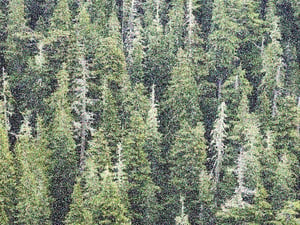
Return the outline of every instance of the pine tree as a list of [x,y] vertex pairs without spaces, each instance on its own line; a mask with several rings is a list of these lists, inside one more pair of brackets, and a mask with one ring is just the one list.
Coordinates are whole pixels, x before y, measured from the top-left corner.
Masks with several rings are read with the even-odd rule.
[[18,161],[18,173],[19,177],[17,189],[17,202],[18,200],[17,208],[18,212],[17,219],[18,223],[23,224],[50,224],[50,207],[49,186],[47,174],[45,168],[48,150],[40,147],[42,147],[38,141],[33,139],[31,135],[31,129],[26,118],[25,121],[21,129],[16,146],[16,157]]
[[52,206],[52,219],[53,223],[62,223],[69,209],[69,205],[71,202],[71,196],[75,180],[75,176],[77,172],[77,159],[75,149],[75,144],[71,124],[70,106],[67,100],[68,86],[68,75],[65,64],[62,70],[57,75],[59,85],[56,91],[51,98],[51,107],[55,109],[54,113],[54,117],[51,122],[48,136],[49,140],[49,147],[52,152],[51,157],[51,177],[50,186],[51,194],[54,200]]

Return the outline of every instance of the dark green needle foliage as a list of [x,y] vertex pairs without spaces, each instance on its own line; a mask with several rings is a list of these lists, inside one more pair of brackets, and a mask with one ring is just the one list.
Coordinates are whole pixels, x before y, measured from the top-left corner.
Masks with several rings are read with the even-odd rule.
[[23,224],[86,225],[107,224],[137,225],[268,224],[299,224],[300,172],[300,7],[298,0],[51,0],[0,0],[0,224]]

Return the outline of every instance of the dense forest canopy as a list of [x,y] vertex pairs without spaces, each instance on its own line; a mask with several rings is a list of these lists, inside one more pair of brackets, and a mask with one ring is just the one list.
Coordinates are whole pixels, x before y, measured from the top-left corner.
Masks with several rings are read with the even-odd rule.
[[1,70],[0,101],[0,224],[38,225],[47,224],[61,225],[132,224],[136,225],[265,224],[300,225],[300,3],[295,0],[0,0],[0,66]]

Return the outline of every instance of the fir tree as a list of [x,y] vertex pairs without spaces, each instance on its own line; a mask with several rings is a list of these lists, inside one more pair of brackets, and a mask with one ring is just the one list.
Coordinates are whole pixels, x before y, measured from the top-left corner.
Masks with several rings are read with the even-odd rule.
[[14,190],[16,182],[14,163],[13,156],[9,149],[9,145],[7,125],[7,121],[5,121],[5,107],[8,107],[0,100],[0,128],[0,156],[1,154],[0,160],[1,164],[0,175],[0,183],[1,215],[1,221],[8,221],[13,222],[14,212],[15,211],[14,206],[14,202],[15,197]]
[[54,200],[52,206],[52,221],[59,224],[63,221],[65,216],[69,210],[69,205],[71,202],[71,196],[75,180],[75,176],[77,172],[77,159],[75,149],[75,144],[71,124],[70,106],[67,100],[68,86],[68,74],[64,66],[62,70],[57,75],[59,85],[58,88],[51,98],[51,106],[55,109],[54,113],[54,117],[50,124],[49,134],[49,147],[52,152],[51,157],[51,177],[50,186],[51,194]]
[[206,156],[206,143],[204,137],[204,128],[200,122],[196,127],[192,128],[186,121],[183,121],[181,129],[176,133],[176,138],[172,147],[169,154],[169,159],[171,175],[171,181],[174,186],[174,197],[177,198],[181,195],[185,196],[188,203],[187,207],[190,219],[194,222],[199,213],[199,208],[198,210],[199,202],[198,196],[199,192],[199,179],[201,172],[204,168],[204,163]]
[[145,125],[143,120],[141,116],[137,111],[133,111],[131,117],[130,129],[128,133],[123,142],[125,170],[128,176],[128,198],[130,205],[129,209],[131,213],[132,219],[133,224],[154,224],[157,216],[156,207],[156,202],[155,193],[157,192],[157,188],[154,184],[151,178],[151,170],[150,165],[147,158],[147,154],[143,148],[145,141]]
[[192,75],[192,71],[188,60],[186,54],[183,50],[179,50],[177,57],[177,65],[173,68],[172,73],[170,84],[166,93],[166,97],[165,108],[168,117],[168,121],[162,121],[168,123],[163,125],[170,129],[164,133],[169,133],[170,137],[167,137],[169,143],[172,143],[174,132],[180,129],[180,122],[185,119],[190,125],[196,125],[197,122],[201,120],[202,113],[201,113],[199,105],[199,97],[198,88],[195,80]]
[[220,174],[222,167],[223,156],[225,147],[224,142],[227,135],[227,134],[226,130],[227,126],[225,122],[227,116],[225,115],[226,106],[225,102],[222,102],[219,107],[217,120],[215,121],[214,128],[212,132],[212,146],[216,153],[215,156],[215,161],[213,169],[213,171],[216,185],[218,183],[220,178]]
[[18,171],[19,179],[17,189],[17,202],[18,200],[17,208],[18,212],[17,219],[18,223],[23,224],[50,224],[50,207],[49,186],[47,174],[45,169],[47,153],[48,153],[47,149],[43,149],[41,145],[39,147],[39,142],[35,141],[31,135],[31,129],[26,119],[20,132],[16,146],[16,154],[18,162]]
[[101,215],[98,219],[97,225],[98,224],[112,224],[123,225],[130,224],[130,221],[127,216],[127,210],[124,205],[122,201],[122,198],[119,191],[117,183],[113,180],[113,176],[107,167],[106,169],[101,175],[102,179],[101,184],[101,191],[97,197],[98,206],[101,211]]
[[212,73],[212,80],[216,83],[217,87],[217,98],[220,99],[222,95],[222,85],[233,68],[234,63],[236,59],[236,52],[238,47],[239,41],[237,34],[239,27],[235,18],[234,9],[236,9],[236,1],[230,1],[218,0],[214,2],[212,13],[212,19],[211,32],[209,36],[209,50],[210,66]]
[[184,198],[181,195],[180,197],[181,209],[181,213],[179,217],[178,215],[175,219],[175,224],[178,225],[190,225],[188,218],[188,215],[185,214]]
[[83,195],[82,190],[80,183],[80,182],[79,178],[74,186],[74,189],[72,195],[72,202],[70,206],[70,210],[68,214],[67,215],[66,222],[64,222],[68,225],[82,225],[87,224],[85,225],[90,225],[94,224],[92,218],[90,211],[85,208]]
[[295,184],[295,177],[292,171],[293,162],[294,160],[290,158],[285,154],[284,154],[279,162],[278,166],[275,172],[276,175],[275,178],[271,193],[272,202],[275,209],[278,209],[283,207],[285,201],[291,200],[296,197],[295,196],[294,188]]
[[155,102],[155,90],[153,85],[152,90],[151,101],[151,105],[146,121],[145,142],[144,147],[145,151],[148,155],[148,158],[151,165],[151,173],[152,178],[156,185],[160,186],[162,183],[161,179],[162,179],[161,168],[163,165],[163,161],[161,149],[162,136],[158,130],[159,124],[158,118],[157,105]]
[[265,95],[268,99],[268,101],[264,103],[261,99],[261,105],[266,104],[266,107],[270,107],[270,115],[267,115],[267,117],[262,118],[262,121],[267,121],[263,123],[265,123],[269,121],[277,115],[278,111],[277,106],[281,90],[282,92],[284,78],[283,75],[284,73],[283,60],[282,56],[283,52],[280,42],[281,38],[281,34],[279,28],[279,19],[275,13],[276,8],[274,1],[270,1],[268,4],[267,13],[267,20],[269,27],[268,33],[269,33],[271,41],[268,45],[264,50],[262,56],[262,63],[263,67],[262,70],[265,74],[262,80],[260,85],[261,95]]

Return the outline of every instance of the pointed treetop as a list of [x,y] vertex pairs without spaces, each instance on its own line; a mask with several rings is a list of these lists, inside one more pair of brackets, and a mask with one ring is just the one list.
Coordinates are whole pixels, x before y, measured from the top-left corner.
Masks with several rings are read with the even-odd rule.
[[10,0],[9,3],[9,7],[8,5],[9,10],[8,23],[9,29],[8,29],[11,34],[13,34],[25,28],[26,21],[25,18],[25,7],[24,0]]
[[58,30],[65,31],[69,31],[71,27],[71,14],[68,3],[68,0],[60,0],[56,6],[53,15],[51,19],[51,30]]
[[122,42],[121,41],[120,24],[116,13],[117,12],[113,11],[109,18],[108,25],[109,26],[108,37],[110,37],[118,41],[118,42]]

